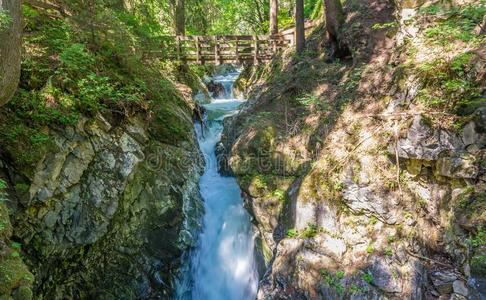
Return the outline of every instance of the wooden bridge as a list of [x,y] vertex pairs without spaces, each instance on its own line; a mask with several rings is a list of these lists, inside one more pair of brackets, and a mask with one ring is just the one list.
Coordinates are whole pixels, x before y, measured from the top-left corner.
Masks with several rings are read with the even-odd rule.
[[[269,60],[278,52],[294,44],[294,35],[295,29],[291,28],[280,32],[277,35],[271,36],[227,35],[223,36],[166,36],[161,39],[161,48],[158,52],[163,59],[186,61],[187,63],[200,64],[212,63],[217,65],[224,64],[258,64]],[[313,22],[307,22],[305,27],[306,31],[310,31],[316,24]]]

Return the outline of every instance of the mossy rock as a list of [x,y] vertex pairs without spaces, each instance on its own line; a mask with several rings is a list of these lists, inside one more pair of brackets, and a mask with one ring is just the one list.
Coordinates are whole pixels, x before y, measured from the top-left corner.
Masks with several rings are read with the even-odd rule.
[[12,226],[10,222],[8,211],[8,210],[4,203],[0,203],[0,238],[1,240],[5,240],[9,238],[11,236],[12,232]]
[[[19,291],[17,291],[19,294],[24,296],[27,295],[26,289],[30,289],[30,287],[33,283],[34,277],[30,272],[27,267],[20,258],[16,257],[8,257],[10,258],[5,258],[0,261],[0,294],[5,295],[10,295],[12,291],[21,287],[26,286]],[[17,299],[30,299],[28,298],[14,298]]]
[[33,293],[31,288],[27,286],[20,286],[20,287],[16,289],[13,293],[13,299],[16,300],[31,300],[33,297]]
[[486,276],[486,252],[485,254],[483,250],[483,253],[474,255],[471,259],[470,265],[472,274],[476,275],[477,276]]

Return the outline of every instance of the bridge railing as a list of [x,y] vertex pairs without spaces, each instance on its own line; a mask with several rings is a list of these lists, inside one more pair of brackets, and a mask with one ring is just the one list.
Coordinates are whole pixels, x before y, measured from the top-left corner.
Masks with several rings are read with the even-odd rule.
[[[294,39],[295,28],[284,30],[273,36],[265,35],[236,35],[202,36],[165,36],[160,38],[160,49],[151,52],[156,54],[163,59],[172,60],[179,60],[198,64],[213,63],[217,64],[232,63],[236,64],[249,63],[256,64],[270,60],[276,53],[289,46],[293,45]],[[305,24],[306,33],[316,26],[317,22],[309,21]]]
[[280,36],[250,36],[227,35],[223,36],[169,36],[161,39],[161,46],[160,53],[163,58],[174,60],[182,60],[198,64],[213,63],[217,64],[230,63],[239,64],[249,62],[257,64],[263,61],[270,60],[274,54],[291,44],[293,40]]

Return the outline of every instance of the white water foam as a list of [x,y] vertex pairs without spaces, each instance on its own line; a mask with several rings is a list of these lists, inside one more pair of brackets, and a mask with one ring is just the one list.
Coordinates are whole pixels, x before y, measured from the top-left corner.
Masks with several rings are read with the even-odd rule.
[[[215,99],[211,103],[204,105],[207,111],[217,111],[224,115],[212,120],[207,120],[207,127],[204,131],[204,135],[198,134],[200,148],[204,155],[206,163],[206,168],[199,184],[205,207],[205,214],[203,218],[203,229],[199,237],[197,246],[188,256],[186,272],[182,276],[177,288],[176,299],[181,300],[253,300],[256,296],[258,281],[258,277],[254,259],[254,239],[249,216],[243,205],[240,189],[234,177],[220,177],[216,161],[215,148],[220,139],[223,128],[222,122],[223,118],[236,112],[243,100],[233,99],[232,94],[233,84],[238,74],[231,74],[214,78],[216,82],[221,82],[225,88],[227,99]],[[201,133],[201,128],[197,124],[197,130]]]

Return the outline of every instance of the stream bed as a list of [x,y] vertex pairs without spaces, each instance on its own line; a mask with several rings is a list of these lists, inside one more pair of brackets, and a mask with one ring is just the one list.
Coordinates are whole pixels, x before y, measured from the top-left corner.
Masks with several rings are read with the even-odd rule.
[[204,201],[205,213],[202,221],[203,227],[198,239],[197,247],[186,257],[184,272],[180,281],[177,286],[176,299],[181,300],[252,300],[256,297],[258,278],[254,257],[254,238],[249,216],[243,205],[240,189],[234,177],[224,177],[219,174],[215,150],[217,144],[220,140],[223,127],[223,118],[236,113],[243,100],[234,99],[232,94],[233,84],[239,74],[233,73],[214,77],[214,81],[223,85],[225,89],[225,97],[214,99],[209,103],[204,105],[207,117],[204,128],[197,124],[196,129],[200,148],[204,156],[206,167],[199,184],[202,197]]

